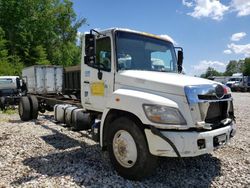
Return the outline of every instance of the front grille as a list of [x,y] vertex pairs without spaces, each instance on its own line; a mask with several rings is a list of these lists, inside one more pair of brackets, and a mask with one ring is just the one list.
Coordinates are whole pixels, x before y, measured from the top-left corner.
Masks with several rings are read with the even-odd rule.
[[221,123],[221,121],[229,117],[228,109],[228,105],[231,104],[227,101],[221,101],[219,102],[211,102],[209,107],[207,113],[205,120],[206,123],[208,123],[212,124],[212,128],[218,128],[226,125]]
[[[214,95],[198,95],[198,98],[201,100],[218,100],[218,98]],[[221,99],[227,99],[231,98],[231,94],[226,94],[228,95],[223,95],[225,96]]]

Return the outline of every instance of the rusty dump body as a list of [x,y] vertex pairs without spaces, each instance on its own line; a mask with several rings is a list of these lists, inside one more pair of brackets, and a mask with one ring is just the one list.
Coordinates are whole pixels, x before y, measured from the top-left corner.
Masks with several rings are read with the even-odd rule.
[[63,93],[67,95],[76,95],[74,96],[78,99],[81,99],[80,95],[81,91],[81,86],[80,82],[81,78],[80,69],[80,65],[75,65],[77,66],[68,67],[64,68],[64,72],[63,87]]

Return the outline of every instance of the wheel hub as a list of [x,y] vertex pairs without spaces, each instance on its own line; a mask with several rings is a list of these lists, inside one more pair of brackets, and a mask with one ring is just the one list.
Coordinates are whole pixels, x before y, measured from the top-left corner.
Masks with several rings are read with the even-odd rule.
[[113,148],[114,154],[118,162],[124,167],[128,168],[132,167],[135,163],[137,159],[137,150],[135,142],[133,138],[130,133],[124,130],[119,130],[115,135],[113,141]]

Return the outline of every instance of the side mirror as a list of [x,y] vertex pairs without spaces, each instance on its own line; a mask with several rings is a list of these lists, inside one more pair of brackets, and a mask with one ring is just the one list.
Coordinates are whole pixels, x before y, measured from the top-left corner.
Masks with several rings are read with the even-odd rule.
[[180,50],[178,50],[178,54],[176,55],[178,55],[178,59],[177,63],[178,67],[178,72],[181,73],[183,68],[182,69],[183,59],[183,53],[182,49]]
[[84,60],[86,64],[93,64],[95,63],[96,49],[96,44],[95,35],[91,34],[86,34],[85,37],[85,55]]
[[19,78],[16,78],[16,81],[17,89],[20,89],[21,87],[21,83]]

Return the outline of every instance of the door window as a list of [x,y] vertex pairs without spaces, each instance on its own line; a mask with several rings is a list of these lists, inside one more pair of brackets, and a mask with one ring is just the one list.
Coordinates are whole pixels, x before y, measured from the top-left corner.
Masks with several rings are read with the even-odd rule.
[[104,71],[110,72],[111,70],[111,41],[109,37],[104,37],[106,38],[97,39],[96,42],[96,60],[95,64],[89,65],[94,68],[98,68],[99,65],[100,67],[100,69]]

